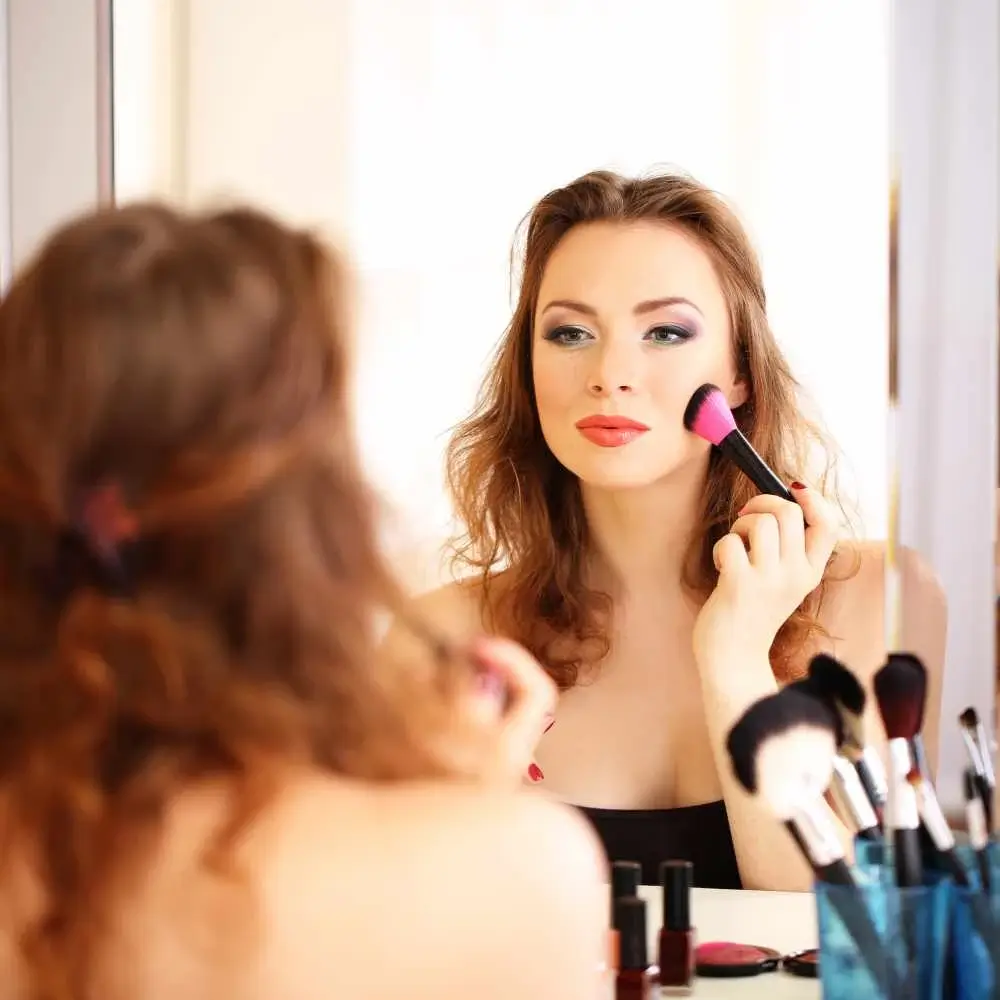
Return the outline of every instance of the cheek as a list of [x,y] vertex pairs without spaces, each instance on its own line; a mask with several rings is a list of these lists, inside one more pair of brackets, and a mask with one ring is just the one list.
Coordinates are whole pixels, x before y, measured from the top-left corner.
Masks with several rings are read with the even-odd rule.
[[714,350],[689,351],[681,364],[674,359],[663,359],[668,362],[653,366],[647,384],[658,406],[682,414],[693,393],[704,384],[709,383],[716,385],[728,396],[735,382],[735,369],[733,363],[718,351]]
[[540,417],[543,421],[546,413],[555,414],[571,408],[578,396],[579,367],[571,356],[557,354],[543,347],[535,350],[532,363],[533,379],[536,402]]

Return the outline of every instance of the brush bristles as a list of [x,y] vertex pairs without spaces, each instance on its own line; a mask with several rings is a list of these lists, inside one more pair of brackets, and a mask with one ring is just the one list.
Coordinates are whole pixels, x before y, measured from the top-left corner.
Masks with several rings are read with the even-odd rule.
[[787,820],[804,801],[821,796],[829,785],[837,747],[835,714],[826,704],[802,690],[788,687],[753,704],[730,731],[727,746],[735,776],[745,790],[764,799],[777,817]]
[[962,712],[959,717],[960,724],[967,729],[977,729],[979,722],[978,713],[974,707],[969,707]]
[[688,431],[692,431],[697,420],[702,406],[713,393],[722,392],[716,385],[706,383],[697,389],[689,401],[683,415],[683,424]]
[[874,675],[873,685],[882,721],[888,739],[912,739],[920,731],[925,707],[927,681],[925,668],[918,658],[910,654],[894,654],[890,655],[885,665]]
[[813,657],[809,667],[809,678],[818,694],[827,700],[834,699],[850,712],[858,716],[862,715],[865,709],[867,697],[864,688],[858,679],[848,668],[833,657],[826,654],[819,654]]

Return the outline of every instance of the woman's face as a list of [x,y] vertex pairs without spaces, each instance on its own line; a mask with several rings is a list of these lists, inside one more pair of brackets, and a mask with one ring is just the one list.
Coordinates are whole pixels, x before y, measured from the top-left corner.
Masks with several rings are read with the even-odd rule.
[[[666,223],[585,223],[570,230],[553,251],[543,274],[535,315],[532,358],[534,387],[543,437],[559,462],[587,484],[607,489],[640,487],[662,480],[689,463],[703,460],[710,446],[683,428],[683,412],[693,392],[706,381],[718,385],[734,408],[745,401],[746,389],[737,381],[727,303],[709,256],[693,238]],[[635,422],[636,427],[615,427],[612,418]]]

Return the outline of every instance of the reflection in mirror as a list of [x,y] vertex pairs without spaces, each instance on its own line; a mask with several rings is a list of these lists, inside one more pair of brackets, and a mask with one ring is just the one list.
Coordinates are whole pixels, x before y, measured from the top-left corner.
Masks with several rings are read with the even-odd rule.
[[[804,672],[814,651],[831,650],[867,685],[885,657],[883,612],[886,515],[888,4],[861,0],[831,5],[792,0],[600,5],[444,2],[376,0],[329,3],[216,0],[211,4],[116,5],[116,184],[119,199],[156,193],[189,204],[241,197],[316,227],[351,250],[359,287],[357,419],[367,468],[399,513],[387,540],[424,613],[446,629],[500,631],[523,642],[562,688],[553,721],[525,757],[526,785],[585,808],[611,855],[641,861],[648,882],[664,857],[692,858],[698,885],[805,888],[811,876],[785,831],[735,783],[725,745],[728,730],[751,703]],[[792,492],[793,501],[759,495],[744,472],[681,422],[693,392],[713,382],[758,454]],[[920,545],[899,551],[903,590],[913,580],[924,601],[920,631],[901,640],[924,658],[931,678],[925,749],[936,764],[944,636],[943,598]],[[883,744],[874,698],[868,697],[867,739]],[[608,428],[609,416],[638,422],[642,428]],[[514,232],[514,287],[506,274]],[[620,33],[630,18],[645,30]]]

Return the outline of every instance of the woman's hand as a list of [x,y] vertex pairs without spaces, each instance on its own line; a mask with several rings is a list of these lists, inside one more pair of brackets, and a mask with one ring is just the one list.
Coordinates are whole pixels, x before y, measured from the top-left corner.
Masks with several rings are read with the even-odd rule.
[[533,783],[542,780],[542,773],[533,759],[535,749],[541,737],[552,725],[558,692],[555,684],[532,655],[518,643],[506,639],[491,637],[476,640],[470,652],[480,670],[477,690],[473,697],[473,712],[489,732],[487,757],[481,775],[487,780],[516,784],[525,779]]
[[719,575],[717,585],[697,617],[694,632],[694,651],[699,665],[739,655],[767,659],[775,634],[802,602],[821,582],[839,535],[839,519],[834,508],[820,494],[796,482],[790,487],[797,503],[768,495],[757,495],[743,509],[730,530],[714,547],[713,556]]

